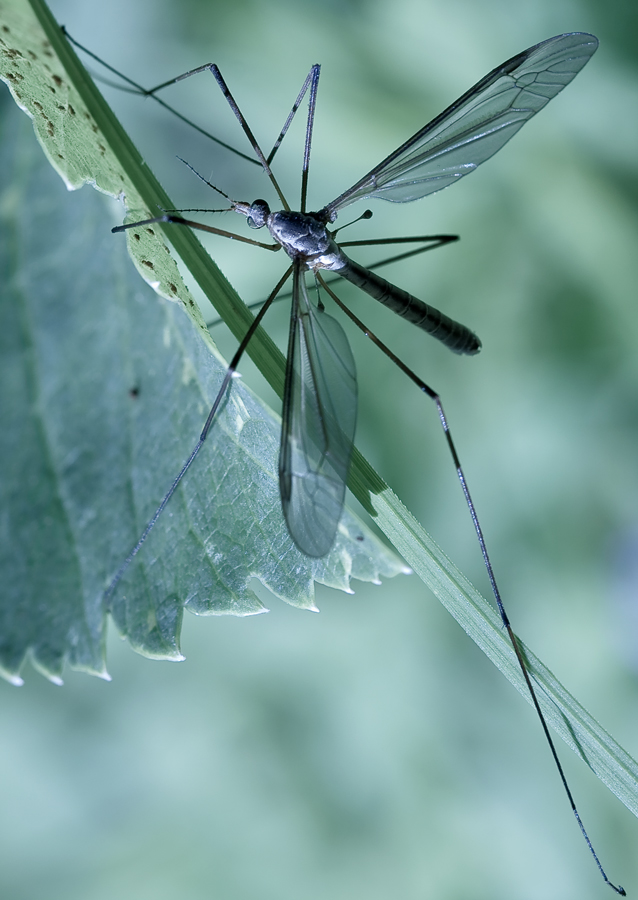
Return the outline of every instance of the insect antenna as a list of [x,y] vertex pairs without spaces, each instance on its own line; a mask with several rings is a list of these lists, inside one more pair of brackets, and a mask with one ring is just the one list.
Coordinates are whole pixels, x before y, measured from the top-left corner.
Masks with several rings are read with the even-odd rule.
[[234,205],[236,202],[227,194],[221,189],[214,185],[202,175],[189,163],[178,155],[176,158],[181,162],[199,179],[217,193],[218,193]]

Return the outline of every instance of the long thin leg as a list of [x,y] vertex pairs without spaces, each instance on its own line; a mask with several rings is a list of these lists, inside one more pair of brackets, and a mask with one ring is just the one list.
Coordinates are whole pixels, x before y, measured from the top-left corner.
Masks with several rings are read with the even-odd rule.
[[309,105],[302,172],[302,181],[300,211],[305,212],[312,135],[320,70],[320,66],[315,64],[306,78],[296,100],[272,149],[266,158],[238,106],[216,64],[207,64],[182,75],[153,89],[155,91],[191,76],[207,70],[213,74],[220,88],[241,126],[286,210],[290,209],[270,167],[272,161],[283,140],[306,93],[310,89]]
[[[424,248],[425,250],[434,249],[445,244],[458,241],[459,235],[442,235],[413,236],[370,239],[365,239],[349,241],[338,241],[339,247],[364,246],[375,246],[421,242],[435,242],[433,247]],[[366,266],[367,268],[371,269],[375,266]],[[422,249],[416,252],[423,252]]]
[[60,26],[68,41],[107,70],[111,72],[130,86],[128,88],[97,76],[99,80],[114,88],[128,93],[132,93],[151,98],[162,107],[200,134],[252,164],[260,166],[260,161],[223,141],[185,116],[157,95],[158,91],[182,80],[184,76],[180,76],[149,89],[145,88],[107,63],[72,37],[64,26]]
[[[207,64],[196,68],[150,88],[146,88],[110,65],[70,35],[65,26],[61,26],[61,30],[69,42],[129,86],[128,88],[106,79],[100,78],[101,81],[118,90],[151,98],[170,113],[205,137],[252,164],[264,167],[263,154],[257,159],[244,153],[231,145],[223,141],[185,116],[157,95],[160,91],[193,75],[212,70],[212,64]],[[318,76],[320,66],[314,65],[307,76],[295,102],[265,162],[266,171],[270,173],[270,166],[311,84],[313,88],[311,102],[313,106],[313,118]],[[231,106],[236,115],[239,111],[233,99]],[[230,95],[227,88],[222,88],[227,100]],[[239,112],[240,122],[245,121]]]
[[[245,118],[241,112],[216,64],[212,64],[202,68],[208,68],[215,78],[223,94],[239,122],[255,153],[260,161],[265,172],[269,178],[279,197],[283,205],[285,210],[290,211],[290,207],[287,202],[275,177],[271,170],[268,162],[250,128]],[[185,75],[185,77],[202,69],[199,69]]]
[[[396,262],[402,261],[448,244],[459,240],[458,236],[446,235],[428,237],[422,239],[435,241],[430,246],[426,246],[385,258],[366,267],[370,270],[373,271]],[[373,241],[372,244],[404,243],[401,238],[396,241],[391,240]],[[328,279],[328,283],[332,283],[339,278]]]
[[293,106],[267,158],[269,165],[273,160],[296,114],[313,79],[318,78],[318,75],[315,75],[315,70],[320,67],[314,65],[305,80],[303,85]]
[[209,413],[197,443],[154,514],[148,523],[138,541],[120,567],[106,590],[104,597],[107,605],[120,581],[132,561],[139,551],[198,454],[206,439],[225,396],[233,375],[236,371],[242,356],[270,306],[281,289],[292,273],[292,265],[284,274],[251,324],[235,353],[229,365],[220,388]]
[[158,223],[170,223],[184,225],[194,229],[222,236],[227,238],[256,246],[275,252],[281,250],[281,245],[277,244],[267,244],[230,232],[190,220],[171,214],[164,215],[132,223],[128,223],[111,228],[112,233],[119,233],[137,227]]
[[300,204],[300,209],[302,213],[306,212],[307,193],[312,136],[316,106],[316,101],[320,71],[320,65],[314,65],[311,70],[312,82],[311,80],[309,103],[304,150],[304,155],[302,169],[301,197]]
[[480,523],[455,446],[439,394],[419,377],[404,363],[350,310],[340,300],[318,273],[318,282],[355,325],[381,349],[383,353],[429,397],[434,401],[445,436],[472,520],[494,597],[503,625],[509,637],[520,668],[553,758],[571,808],[586,843],[603,879],[614,891],[622,896],[626,896],[625,890],[620,886],[614,885],[608,878],[602,866],[585,829],[570,789],[551,734],[543,713],[517,638],[514,633],[504,607]]
[[[271,181],[285,209],[290,209],[270,167],[273,160],[298,110],[310,86],[309,120],[306,129],[306,146],[304,156],[304,173],[308,171],[312,130],[317,102],[317,91],[321,66],[315,64],[308,74],[271,151],[266,157],[239,107],[218,67],[215,63],[207,63],[162,83],[144,93],[153,96],[155,92],[190,77],[205,72],[212,72],[219,87],[236,117],[258,158],[252,161],[261,165]],[[305,180],[305,189],[307,189],[308,177],[306,173]],[[185,122],[192,124],[182,116],[178,116]],[[304,203],[301,210],[304,211]],[[304,187],[302,182],[302,193]]]
[[312,131],[314,121],[320,66],[315,64],[309,73],[280,133],[270,153],[266,158],[216,64],[207,64],[189,71],[146,92],[154,97],[154,92],[204,71],[210,71],[215,78],[224,96],[239,122],[259,161],[274,187],[285,209],[291,210],[271,169],[270,165],[309,87],[310,94],[302,176],[301,211],[305,212]]

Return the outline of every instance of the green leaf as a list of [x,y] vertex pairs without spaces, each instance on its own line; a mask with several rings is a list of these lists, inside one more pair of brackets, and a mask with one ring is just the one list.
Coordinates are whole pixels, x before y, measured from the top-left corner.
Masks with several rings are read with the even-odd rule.
[[[3,95],[2,169],[11,177],[1,200],[2,322],[2,507],[5,513],[0,565],[5,585],[1,624],[0,665],[14,678],[28,648],[40,670],[58,678],[66,655],[71,665],[103,674],[104,589],[149,519],[193,445],[227,367],[203,342],[180,306],[160,299],[137,277],[122,242],[109,233],[114,211],[95,192],[67,193],[38,150],[26,121]],[[237,381],[191,475],[178,492],[115,597],[111,611],[119,629],[141,653],[162,658],[180,658],[179,631],[183,606],[198,614],[250,615],[266,610],[248,585],[255,576],[277,596],[301,608],[314,609],[314,580],[349,591],[350,577],[376,581],[405,567],[349,514],[344,520],[334,549],[325,560],[309,560],[293,546],[282,517],[276,472],[280,425],[276,417]]]
[[[123,135],[41,2],[31,1],[47,37],[40,36],[26,0],[1,0],[0,10],[3,22],[10,22],[17,35],[12,44],[5,33],[6,60],[2,71],[19,102],[29,110],[48,155],[69,182],[74,178],[93,180],[101,189],[124,193],[130,207],[141,210],[170,205]],[[361,456],[355,453],[349,481],[351,489],[415,571],[521,693],[528,697],[510,645],[494,612],[425,533]],[[147,563],[135,571],[136,589],[148,591],[165,579],[164,601],[129,608],[122,599],[115,610],[120,625],[128,628],[134,640],[151,635],[157,642],[158,654],[179,653],[170,643],[181,608],[173,594],[178,578],[185,573],[194,581],[189,600],[201,590],[200,571],[204,564],[194,525],[211,497],[199,476],[188,489],[202,493],[183,496],[170,512],[165,536],[152,538],[158,542],[155,549],[145,548]],[[550,724],[632,811],[638,812],[638,766],[577,703],[530,652],[525,650],[531,671],[540,688],[540,699]],[[177,365],[160,391],[161,399],[171,398],[161,416],[159,407],[148,429],[136,437],[143,445],[143,452],[135,457],[136,447],[126,445],[133,458],[132,496],[126,509],[113,509],[112,520],[130,526],[138,483],[149,477],[148,459],[157,460],[156,449],[171,447],[173,436],[189,426],[187,413],[173,393],[179,380],[191,382],[194,373]],[[185,229],[172,229],[167,235],[191,273],[237,336],[243,334],[251,317],[216,271],[192,234]],[[191,315],[196,315],[178,282],[164,276],[166,252],[160,244],[137,255],[138,267],[170,296],[178,296]],[[252,356],[275,389],[281,391],[282,357],[261,331],[251,347]],[[180,326],[165,309],[164,332],[170,345],[186,341]],[[128,396],[128,419],[135,420],[149,385],[142,379],[138,398]],[[72,126],[69,115],[101,131],[65,140]],[[229,577],[247,561],[240,545],[238,556],[221,560]],[[171,556],[174,544],[190,527],[188,546]],[[232,434],[232,419],[227,408],[224,429],[220,428],[219,441]],[[61,62],[42,56],[47,40],[60,56]],[[127,394],[136,381],[123,377],[119,390]],[[149,360],[160,369],[158,346]],[[266,516],[275,514],[276,503],[262,510]],[[276,572],[282,554],[275,549]],[[230,483],[229,505],[235,505]],[[85,420],[83,429],[90,432],[92,425]],[[205,343],[210,340],[197,323]],[[27,43],[18,46],[17,33]],[[85,377],[78,365],[75,375]],[[259,412],[253,413],[262,428]],[[128,324],[132,334],[137,325]],[[291,562],[289,572],[297,572]]]

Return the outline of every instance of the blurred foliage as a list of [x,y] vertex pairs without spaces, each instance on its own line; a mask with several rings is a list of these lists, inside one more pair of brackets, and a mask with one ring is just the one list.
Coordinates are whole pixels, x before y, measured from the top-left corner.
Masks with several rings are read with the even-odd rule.
[[[448,231],[462,234],[461,243],[387,274],[477,330],[485,345],[478,359],[460,360],[424,343],[408,326],[344,291],[344,297],[443,395],[516,629],[629,750],[636,749],[638,530],[637,513],[636,198],[638,137],[635,10],[630,4],[540,0],[513,10],[504,0],[323,3],[115,2],[107,5],[59,0],[51,8],[77,38],[132,76],[150,85],[208,60],[218,61],[258,136],[275,135],[311,63],[323,62],[310,197],[318,205],[338,193],[498,62],[553,33],[589,29],[601,38],[601,49],[578,79],[493,160],[459,187],[405,208],[376,203],[373,222],[353,227],[351,237]],[[254,898],[512,898],[606,896],[567,810],[537,726],[530,713],[414,578],[361,590],[350,601],[320,597],[320,618],[284,608],[254,620],[188,624],[182,646],[189,660],[179,667],[155,666],[112,647],[111,686],[70,674],[64,696],[35,677],[18,693],[4,686],[2,739],[4,855],[0,881],[5,896],[103,899],[114,895]],[[433,412],[356,334],[352,336],[362,391],[358,443],[462,569],[482,583],[481,564]],[[249,199],[259,195],[259,178],[201,144],[146,104],[108,95],[171,194],[186,206],[211,203],[173,158],[178,153],[230,192]],[[575,760],[565,761],[586,824],[610,875],[636,892],[636,822]],[[243,296],[259,298],[272,277],[266,261],[214,246],[216,259]],[[175,102],[219,126],[222,138],[237,140],[234,123],[210,83],[191,81]],[[293,134],[280,170],[292,179],[299,162]],[[271,333],[285,345],[285,310],[272,313]],[[215,333],[224,352],[232,352],[233,340]],[[250,365],[245,380],[263,390]]]

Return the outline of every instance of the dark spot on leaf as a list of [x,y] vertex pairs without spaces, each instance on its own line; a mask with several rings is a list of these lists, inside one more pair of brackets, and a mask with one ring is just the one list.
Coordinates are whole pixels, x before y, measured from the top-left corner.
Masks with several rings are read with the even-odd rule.
[[154,269],[154,265],[151,261],[147,260],[141,260],[142,264],[152,270]]
[[37,56],[32,50],[28,50],[28,53],[32,60],[36,61],[38,57]]
[[53,123],[49,120],[47,122],[47,131],[50,137],[54,137],[55,129]]
[[18,83],[24,80],[22,75],[18,73],[7,73],[6,76],[10,81],[14,83]]
[[43,112],[43,106],[36,100],[33,101],[33,106],[37,108],[40,112]]
[[177,288],[175,284],[171,283],[168,284],[170,285],[168,285],[172,293],[176,293],[177,292]]
[[2,31],[8,34],[10,31],[9,27],[5,25],[2,25]]
[[52,77],[54,82],[58,87],[62,87],[63,83],[63,81],[61,77],[56,74],[55,73]]
[[139,395],[140,391],[139,387],[135,386],[129,390],[129,396],[134,399],[136,399]]
[[49,85],[49,87],[50,91],[54,94],[56,94],[56,89]]
[[362,535],[357,535],[356,540],[360,542],[363,542],[364,540],[364,536]]
[[141,239],[139,234],[138,233],[134,233],[133,236],[134,239],[138,241],[142,240]]
[[98,147],[101,153],[103,154],[106,152],[106,148],[100,143],[98,143]]
[[11,58],[9,59],[14,59],[19,57],[22,58],[22,54],[16,49],[12,48],[8,48],[5,52],[7,57]]
[[66,107],[60,104],[57,104],[57,108],[61,111],[65,111]]
[[151,228],[147,228],[147,233],[153,236],[155,236],[155,233],[153,229]]
[[71,115],[74,116],[77,114],[71,104],[68,104],[68,110]]

